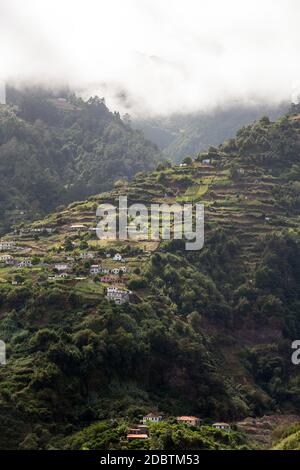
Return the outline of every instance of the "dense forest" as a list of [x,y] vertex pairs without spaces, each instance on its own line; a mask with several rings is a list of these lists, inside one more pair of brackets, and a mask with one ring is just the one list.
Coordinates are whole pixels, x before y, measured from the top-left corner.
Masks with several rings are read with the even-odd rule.
[[114,182],[120,178],[131,178],[136,172],[151,169],[159,157],[159,153],[154,145],[144,139],[143,135],[138,131],[133,130],[121,119],[119,114],[110,112],[106,106],[104,100],[97,97],[84,101],[67,91],[55,92],[37,88],[31,88],[20,91],[13,88],[7,88],[7,105],[0,105],[0,168],[2,183],[0,194],[1,216],[0,230],[5,231],[15,222],[32,218],[52,210],[60,204],[82,199],[92,194],[112,188]]
[[[235,137],[180,166],[161,162],[153,172],[138,173],[131,182],[120,181],[111,192],[94,196],[56,212],[33,224],[21,223],[5,240],[16,243],[9,253],[17,262],[26,259],[31,263],[26,266],[2,262],[0,269],[0,336],[7,344],[7,365],[0,368],[0,447],[26,449],[132,448],[136,446],[165,449],[183,448],[200,449],[251,448],[256,445],[238,426],[239,420],[267,415],[300,414],[300,384],[298,368],[291,363],[291,344],[300,334],[299,306],[300,302],[300,189],[300,116],[296,108],[292,113],[273,122],[266,117],[240,130]],[[205,247],[197,252],[187,252],[181,240],[161,242],[98,241],[93,232],[97,205],[104,201],[114,202],[119,195],[127,195],[131,201],[147,203],[203,202],[205,206]],[[165,421],[150,428],[150,439],[139,444],[126,441],[126,431],[148,412],[156,409],[164,415]],[[134,297],[120,306],[108,299],[106,292],[113,281],[133,293]],[[127,270],[117,276],[103,278],[90,269],[96,260],[105,273],[120,266],[113,256],[120,252]],[[174,416],[190,414],[201,417],[204,425],[194,430],[174,421]],[[297,445],[299,430],[280,435],[273,446],[281,448],[291,441]],[[210,426],[216,419],[232,422],[232,432],[216,431]],[[57,274],[57,263],[69,263],[69,270],[62,277]],[[81,224],[78,230],[71,229],[73,224]]]

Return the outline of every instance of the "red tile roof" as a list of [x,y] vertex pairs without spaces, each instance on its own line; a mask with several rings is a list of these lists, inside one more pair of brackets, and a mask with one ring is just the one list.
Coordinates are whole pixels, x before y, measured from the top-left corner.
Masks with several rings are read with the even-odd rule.
[[200,421],[200,418],[192,416],[181,416],[176,418],[178,419],[176,420],[183,421]]

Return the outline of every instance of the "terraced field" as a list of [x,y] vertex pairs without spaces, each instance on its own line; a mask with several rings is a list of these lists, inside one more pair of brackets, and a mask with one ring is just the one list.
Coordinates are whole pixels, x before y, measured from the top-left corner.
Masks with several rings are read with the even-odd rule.
[[[291,343],[300,333],[299,309],[300,301],[300,245],[299,241],[300,209],[300,134],[296,120],[291,124],[287,117],[275,124],[266,118],[239,132],[235,140],[196,158],[187,166],[171,166],[167,161],[150,173],[138,173],[131,182],[118,181],[113,190],[61,208],[44,219],[31,224],[19,223],[3,240],[16,242],[3,255],[0,266],[0,333],[9,343],[10,367],[1,369],[0,401],[19,436],[12,438],[0,419],[0,431],[12,448],[16,440],[20,446],[35,434],[37,443],[39,431],[34,426],[39,423],[52,435],[40,447],[57,444],[56,435],[71,435],[100,420],[123,419],[124,415],[135,419],[152,410],[158,410],[170,416],[191,414],[213,422],[221,419],[240,424],[257,446],[271,446],[278,415],[300,415],[300,382],[298,370],[291,361]],[[205,244],[202,250],[188,252],[181,240],[149,240],[146,234],[141,240],[98,239],[95,231],[98,220],[95,214],[100,203],[118,204],[119,196],[128,196],[128,203],[144,203],[149,210],[152,204],[198,202],[205,205]],[[109,298],[108,287],[112,287],[128,296],[122,305]],[[275,415],[272,419],[259,419],[264,415]],[[72,429],[65,429],[65,423],[72,423]],[[171,216],[164,210],[163,221]],[[19,412],[24,409],[20,426]],[[49,422],[57,423],[54,430]]]

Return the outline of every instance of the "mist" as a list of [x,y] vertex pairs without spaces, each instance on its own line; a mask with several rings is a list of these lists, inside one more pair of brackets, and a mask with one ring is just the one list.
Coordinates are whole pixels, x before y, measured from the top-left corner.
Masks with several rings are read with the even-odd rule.
[[296,101],[300,87],[300,63],[299,59],[300,31],[299,24],[300,2],[296,0],[254,0],[247,2],[236,0],[108,0],[0,0],[0,80],[23,84],[68,85],[84,97],[94,94],[105,96],[108,107],[137,116],[150,116],[209,111],[215,108],[240,103],[251,105],[266,103],[276,105],[284,101]]

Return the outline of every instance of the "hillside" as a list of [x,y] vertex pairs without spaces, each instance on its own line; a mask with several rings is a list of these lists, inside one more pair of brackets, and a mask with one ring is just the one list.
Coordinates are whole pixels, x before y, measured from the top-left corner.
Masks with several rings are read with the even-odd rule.
[[8,89],[8,106],[0,105],[0,170],[2,178],[2,187],[0,192],[1,212],[0,232],[4,232],[14,223],[39,217],[54,209],[60,204],[83,199],[92,194],[112,188],[114,182],[120,178],[131,178],[136,172],[151,169],[159,157],[159,153],[154,145],[144,139],[141,133],[125,125],[118,114],[110,112],[102,99],[95,97],[85,102],[66,92],[56,93],[38,89],[30,89],[19,92],[13,89]]
[[272,120],[287,112],[288,106],[284,104],[279,106],[235,106],[222,109],[217,109],[210,113],[200,113],[176,115],[172,116],[149,119],[142,119],[133,121],[133,126],[141,129],[146,137],[157,145],[163,152],[165,156],[175,162],[180,162],[184,157],[195,155],[200,152],[207,151],[209,146],[222,144],[226,140],[234,137],[237,131],[243,126],[248,125],[263,115],[268,115]]
[[300,450],[300,430],[299,423],[297,423],[292,425],[286,429],[282,432],[280,437],[277,441],[273,447],[273,450],[280,450],[287,451],[296,450]]
[[[131,182],[119,182],[113,190],[71,205],[32,224],[20,224],[2,240],[8,243],[0,270],[0,336],[7,344],[8,363],[0,369],[0,448],[132,448],[125,434],[146,412],[158,410],[166,417],[166,428],[154,427],[151,439],[142,445],[158,445],[162,448],[242,448],[252,446],[236,425],[244,418],[273,414],[300,414],[300,385],[298,368],[291,363],[291,344],[300,334],[299,304],[300,258],[299,230],[300,226],[300,115],[296,113],[271,123],[267,117],[239,131],[235,137],[184,166],[160,164],[155,171],[137,174]],[[205,247],[199,252],[185,252],[182,241],[99,241],[95,236],[96,210],[100,202],[115,203],[119,195],[127,195],[130,202],[146,203],[203,202],[205,206]],[[190,431],[186,425],[173,424],[177,415],[198,415],[205,421],[198,431]],[[234,432],[221,431],[215,436],[210,425],[217,420],[230,421]],[[107,289],[116,285],[125,301],[119,305],[108,299]]]

